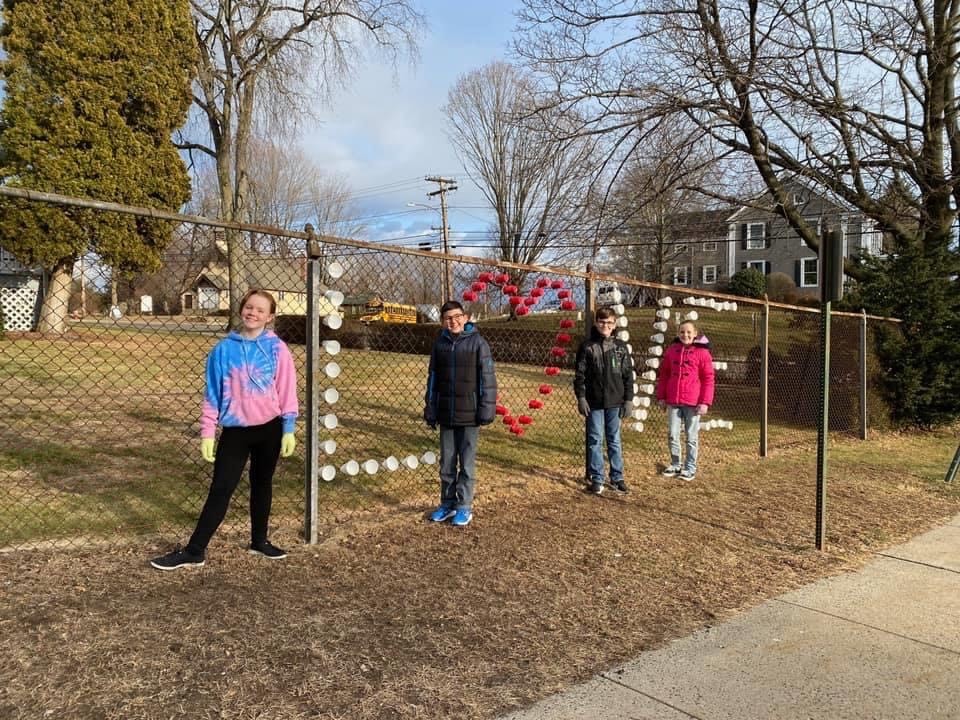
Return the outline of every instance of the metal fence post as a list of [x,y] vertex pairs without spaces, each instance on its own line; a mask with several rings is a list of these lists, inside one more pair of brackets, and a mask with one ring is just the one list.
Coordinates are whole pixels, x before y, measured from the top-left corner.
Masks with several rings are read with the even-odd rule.
[[760,424],[759,453],[760,457],[766,457],[768,453],[768,442],[769,372],[769,299],[765,294],[761,312],[760,343],[761,350],[760,357]]
[[319,443],[319,413],[316,380],[319,376],[320,348],[320,310],[321,280],[323,269],[321,244],[313,238],[312,227],[308,225],[306,229],[311,238],[307,244],[307,293],[305,387],[305,419],[306,431],[305,454],[305,485],[304,536],[306,544],[316,544],[318,540],[317,517],[318,501]]
[[865,310],[862,310],[859,332],[859,342],[860,394],[860,440],[867,440],[867,325],[867,316]]

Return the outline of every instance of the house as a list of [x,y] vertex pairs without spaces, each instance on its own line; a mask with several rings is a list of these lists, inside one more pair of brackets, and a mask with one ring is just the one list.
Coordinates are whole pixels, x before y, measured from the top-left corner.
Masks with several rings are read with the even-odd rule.
[[[245,259],[244,276],[240,281],[243,288],[261,288],[271,293],[277,301],[277,315],[305,315],[307,310],[306,267],[304,258],[285,258],[251,254]],[[226,314],[230,307],[229,276],[225,253],[218,253],[217,257],[206,265],[197,275],[189,290],[181,294],[181,305],[184,313],[209,314]],[[328,314],[334,308],[322,297],[320,302],[329,306],[321,309],[321,314]]]
[[728,218],[735,209],[723,208],[682,213],[673,217],[670,222],[671,241],[668,255],[664,259],[664,282],[678,286],[700,287],[706,289],[717,289],[718,284],[729,280],[732,273],[727,250]]
[[0,246],[0,316],[5,331],[31,331],[36,328],[46,288],[46,276],[41,270],[28,268],[19,262],[10,252]]
[[[726,241],[727,265],[733,273],[752,266],[767,275],[775,272],[784,274],[793,279],[800,295],[820,295],[820,272],[818,254],[808,247],[780,214],[775,212],[773,198],[766,194],[730,215]],[[882,235],[873,222],[856,210],[807,187],[795,179],[786,183],[793,203],[799,209],[804,218],[820,235],[824,225],[841,233],[844,257],[862,257],[866,255],[879,255],[882,251]]]

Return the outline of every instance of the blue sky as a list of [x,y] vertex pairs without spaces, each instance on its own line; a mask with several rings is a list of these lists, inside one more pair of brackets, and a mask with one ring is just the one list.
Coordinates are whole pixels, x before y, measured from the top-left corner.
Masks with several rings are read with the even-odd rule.
[[427,175],[457,178],[458,190],[448,195],[449,221],[452,242],[461,239],[456,252],[469,252],[459,232],[486,230],[490,215],[475,185],[468,179],[445,134],[445,122],[441,107],[445,104],[448,91],[460,75],[507,56],[519,0],[487,0],[475,3],[452,0],[421,0],[418,4],[429,25],[420,43],[421,59],[414,68],[405,63],[395,69],[376,59],[366,61],[347,90],[340,91],[320,114],[318,126],[302,135],[303,148],[321,168],[344,175],[355,196],[357,216],[365,219],[370,238],[409,245],[417,243],[410,237],[422,233],[437,236],[430,228],[440,226],[439,213],[406,206],[409,202],[439,207],[438,201],[425,195],[438,187],[423,180]]

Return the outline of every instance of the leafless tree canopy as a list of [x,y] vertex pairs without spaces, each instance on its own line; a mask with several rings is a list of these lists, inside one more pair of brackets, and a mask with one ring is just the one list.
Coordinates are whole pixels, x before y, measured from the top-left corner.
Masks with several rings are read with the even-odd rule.
[[[748,157],[789,221],[811,247],[818,247],[814,230],[805,224],[781,183],[786,176],[799,177],[864,212],[900,242],[916,242],[941,247],[948,243],[960,198],[954,167],[960,160],[960,140],[955,93],[959,4],[928,0],[905,3],[898,0],[820,2],[759,0],[525,0],[516,52],[551,81],[559,96],[549,109],[574,110],[585,119],[584,129],[637,147],[662,118],[681,114],[717,145],[719,155]],[[908,216],[879,200],[892,185],[905,189],[911,201]]]
[[[403,52],[415,56],[416,42],[423,18],[407,0],[293,0],[281,3],[274,0],[192,0],[199,56],[194,104],[205,122],[205,139],[182,143],[183,148],[208,154],[216,162],[221,218],[232,221],[250,221],[250,145],[258,127],[270,127],[275,137],[309,114],[311,104],[347,81],[351,70],[361,58],[361,50],[371,44],[393,61]],[[229,232],[231,279],[235,276],[242,250]],[[231,282],[231,298],[237,299],[242,291]]]
[[498,251],[501,258],[517,263],[536,263],[549,251],[553,259],[569,259],[583,249],[585,232],[583,221],[590,184],[596,170],[593,140],[571,133],[565,138],[556,135],[570,120],[558,114],[531,115],[532,101],[537,90],[530,77],[507,63],[497,62],[462,76],[448,94],[448,102],[444,109],[448,119],[449,136],[465,166],[471,174],[497,218]]

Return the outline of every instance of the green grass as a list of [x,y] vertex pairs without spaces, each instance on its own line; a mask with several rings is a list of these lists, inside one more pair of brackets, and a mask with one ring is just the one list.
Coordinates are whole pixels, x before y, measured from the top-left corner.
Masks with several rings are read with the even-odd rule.
[[[211,467],[200,460],[197,438],[204,358],[220,335],[80,326],[65,338],[10,338],[0,341],[0,546],[84,534],[179,532],[194,519],[207,490]],[[334,360],[344,370],[336,380],[316,377],[319,391],[336,386],[342,397],[333,407],[321,403],[320,413],[336,413],[340,425],[333,431],[321,430],[321,440],[333,438],[339,446],[334,456],[320,459],[338,468],[348,460],[365,461],[437,452],[437,436],[421,420],[427,357],[410,354],[345,350],[335,357],[322,356],[321,367]],[[583,425],[575,411],[570,370],[550,379],[538,366],[499,363],[497,369],[501,402],[515,414],[528,414],[535,419],[522,439],[510,434],[500,420],[482,431],[478,465],[483,484],[492,488],[520,488],[531,475],[573,480],[582,475]],[[418,468],[350,477],[339,473],[333,482],[319,484],[320,517],[330,519],[387,506],[426,507],[437,494],[437,467],[422,465]],[[756,456],[758,444],[758,395],[755,389],[725,386],[721,383],[713,416],[735,421],[734,430],[702,433],[702,457]],[[666,453],[664,415],[652,406],[643,433],[625,427],[623,435],[628,475],[639,478],[654,472]],[[299,447],[294,458],[280,462],[275,480],[274,519],[299,528],[303,513],[303,421],[298,424]],[[714,313],[701,323],[717,346],[754,343],[751,327],[740,314]],[[811,440],[813,428],[776,424],[770,428],[771,447]],[[653,321],[652,309],[630,310],[633,345],[642,354],[648,330],[636,327]],[[246,523],[243,484],[227,523]],[[290,347],[301,370],[305,361],[303,346]],[[546,401],[542,410],[526,409],[531,397]],[[558,314],[543,316],[545,327],[557,328]],[[555,388],[547,397],[536,392],[542,382]],[[787,387],[781,397],[788,403],[798,389]],[[528,329],[532,317],[513,324]]]

